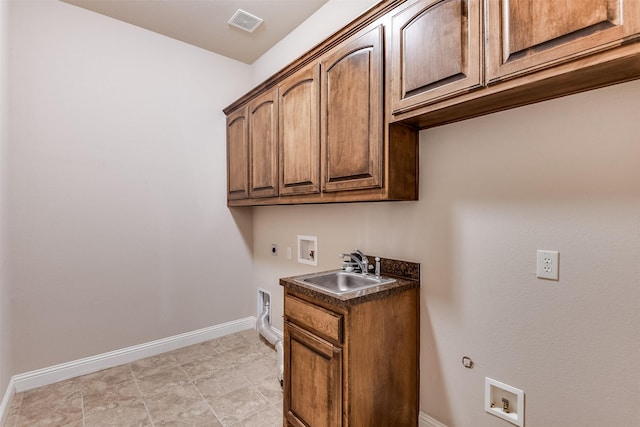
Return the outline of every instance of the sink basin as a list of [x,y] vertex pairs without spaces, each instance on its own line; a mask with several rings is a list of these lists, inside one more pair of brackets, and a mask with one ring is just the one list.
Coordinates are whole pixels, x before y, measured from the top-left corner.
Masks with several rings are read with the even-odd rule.
[[395,279],[376,277],[372,275],[364,275],[357,273],[341,271],[333,271],[333,272],[314,274],[298,278],[297,280],[307,285],[314,287],[323,289],[339,295],[395,282]]

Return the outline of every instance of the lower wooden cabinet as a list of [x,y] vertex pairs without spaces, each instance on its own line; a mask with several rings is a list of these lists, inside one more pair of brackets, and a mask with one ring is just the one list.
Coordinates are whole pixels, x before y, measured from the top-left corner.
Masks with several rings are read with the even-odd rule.
[[342,400],[342,348],[324,340],[303,329],[289,323],[286,328],[285,351],[289,354],[287,382],[288,393],[286,417],[290,425],[301,426],[341,426]]
[[284,328],[285,368],[283,409],[285,426],[308,427],[328,427],[365,426],[369,427],[414,426],[418,425],[419,353],[419,288],[412,288],[380,297],[362,298],[358,301],[340,301],[335,304],[325,298],[317,298],[285,287],[285,324]]

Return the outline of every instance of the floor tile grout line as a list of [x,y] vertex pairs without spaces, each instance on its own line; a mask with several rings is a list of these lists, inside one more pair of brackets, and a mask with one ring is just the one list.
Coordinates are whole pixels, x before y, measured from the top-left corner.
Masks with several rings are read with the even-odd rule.
[[[260,391],[257,386],[243,370],[238,368],[235,364],[232,369],[236,371],[246,380],[249,385],[249,387],[259,394],[263,398],[264,398],[267,403],[272,406],[276,404],[276,402],[274,402],[262,393]],[[265,408],[259,408],[253,412],[249,412],[243,419],[246,419],[264,410],[265,410],[266,406]]]
[[139,393],[146,412],[150,422],[151,422],[151,427],[155,427],[154,421],[148,408],[147,403],[134,372],[131,366],[131,364],[127,365],[135,383]]
[[84,392],[85,391],[81,391],[80,394],[81,401],[82,417],[82,423],[83,427],[86,427],[85,414]]
[[[188,385],[194,388],[200,401],[205,403],[206,407],[222,427],[237,427],[242,425],[242,421],[255,416],[268,408],[274,408],[279,412],[281,403],[276,393],[276,400],[272,400],[267,396],[273,394],[267,378],[262,378],[262,372],[265,368],[263,363],[271,363],[273,354],[264,349],[258,344],[265,344],[254,340],[258,334],[254,335],[242,334],[235,337],[229,336],[229,340],[214,342],[208,347],[194,348],[194,353],[184,352],[183,357],[179,357],[175,354],[171,355],[165,361],[170,363],[174,368],[179,368]],[[249,389],[264,400],[265,404],[262,408],[251,410],[238,414],[241,419],[227,420],[230,422],[223,422],[214,408],[213,403],[206,399],[197,384],[201,376],[196,369],[190,376],[185,365],[200,361],[207,352],[213,355],[221,356],[224,369],[232,371],[246,382]],[[148,427],[155,427],[155,422],[150,411],[145,393],[143,394],[141,381],[144,377],[144,368],[141,372],[142,376],[138,378],[132,363],[125,363],[128,376],[133,379],[148,418]],[[19,427],[20,420],[24,418],[23,395],[12,411],[12,422],[0,427]],[[82,426],[87,427],[87,422],[91,417],[87,418],[88,412],[85,390],[82,386],[79,391],[81,407]],[[254,366],[253,363],[260,360],[262,365]],[[251,371],[256,371],[257,375],[250,375]],[[263,388],[266,394],[260,391],[259,386]],[[244,359],[243,363],[238,363],[238,359]],[[209,367],[205,367],[205,371],[210,371]],[[260,382],[254,379],[260,376]],[[77,384],[69,384],[75,388]],[[211,372],[216,372],[215,366]],[[236,353],[235,358],[232,353]]]
[[[273,402],[261,393],[256,386],[250,379],[247,374],[243,372],[243,370],[238,368],[237,364],[232,361],[225,359],[230,369],[238,373],[247,382],[248,386],[256,392],[263,398],[264,398],[268,405],[274,405],[275,402]],[[223,427],[231,427],[234,423],[228,425],[220,418],[207,399],[203,396],[195,382],[195,378],[192,378],[184,368],[183,369],[198,393],[211,411],[216,417]],[[244,420],[266,409],[266,407],[245,414],[242,420]],[[242,335],[241,338],[243,342],[251,347],[255,344]],[[218,351],[218,356],[223,354]]]
[[204,396],[199,389],[193,380],[191,380],[192,383],[194,387],[198,394],[214,416],[223,427],[225,427],[224,423],[210,404],[209,402]]

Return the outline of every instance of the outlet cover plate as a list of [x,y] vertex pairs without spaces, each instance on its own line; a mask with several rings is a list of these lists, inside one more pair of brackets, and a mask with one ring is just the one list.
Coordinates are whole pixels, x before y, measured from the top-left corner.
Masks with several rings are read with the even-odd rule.
[[537,269],[536,275],[538,278],[559,281],[559,252],[555,251],[543,250],[537,250]]

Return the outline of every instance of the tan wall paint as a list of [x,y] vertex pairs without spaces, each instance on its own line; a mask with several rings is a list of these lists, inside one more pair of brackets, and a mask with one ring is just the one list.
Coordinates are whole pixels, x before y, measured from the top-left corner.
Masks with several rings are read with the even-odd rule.
[[1,0],[0,5],[0,393],[4,392],[12,374],[11,359],[12,348],[11,343],[11,317],[9,300],[10,296],[8,282],[6,278],[7,265],[6,260],[5,236],[6,232],[6,205],[4,197],[6,184],[5,172],[6,168],[6,153],[8,134],[8,98],[6,94],[8,87],[8,70],[7,61],[9,52],[8,43],[9,3]]
[[226,206],[225,119],[222,109],[245,91],[251,82],[249,66],[62,2],[48,1],[11,2],[11,127],[7,176],[10,182],[7,197],[10,231],[5,237],[9,251],[9,275],[12,293],[14,373],[19,373],[254,315],[251,285],[251,210],[230,211]]
[[[640,426],[640,366],[636,360],[640,350],[640,166],[640,82],[631,82],[420,132],[420,202],[254,207],[254,286],[271,290],[274,325],[282,329],[282,291],[277,278],[338,267],[337,253],[358,247],[368,253],[420,262],[422,267],[421,314],[421,410],[450,427],[503,427],[510,424],[483,412],[485,375],[522,389],[526,395],[526,427]],[[319,266],[314,268],[286,260],[286,246],[295,247],[297,233],[319,236]],[[536,249],[560,250],[560,282],[535,279]],[[292,40],[285,51],[279,45],[264,55],[273,70],[286,65]],[[460,361],[467,354],[477,363],[472,371],[463,367]],[[301,33],[315,31],[312,18],[296,30]],[[270,256],[270,243],[279,244],[280,256]]]
[[[254,208],[254,284],[273,291],[274,318],[282,328],[282,290],[277,284],[278,277],[317,270],[286,260],[285,251],[275,258],[269,254],[270,242],[284,247],[295,244],[296,234],[317,234],[319,241],[319,271],[338,267],[337,253],[358,247],[367,253],[420,262],[422,267],[421,314],[421,410],[451,427],[504,426],[504,422],[483,412],[484,376],[488,376],[526,391],[526,426],[631,426],[640,424],[640,388],[640,365],[636,362],[640,347],[640,193],[640,120],[640,82],[633,82],[461,122],[421,132],[420,202],[376,203]],[[535,278],[536,249],[560,250],[560,282],[545,281]],[[460,361],[467,354],[476,364],[473,370],[464,369]]]
[[379,0],[329,0],[323,6],[298,27],[292,31],[275,46],[268,51],[252,64],[253,84],[258,85],[269,77],[277,72],[286,65],[304,54],[312,47],[320,43],[331,34],[337,31],[371,7],[379,2]]

